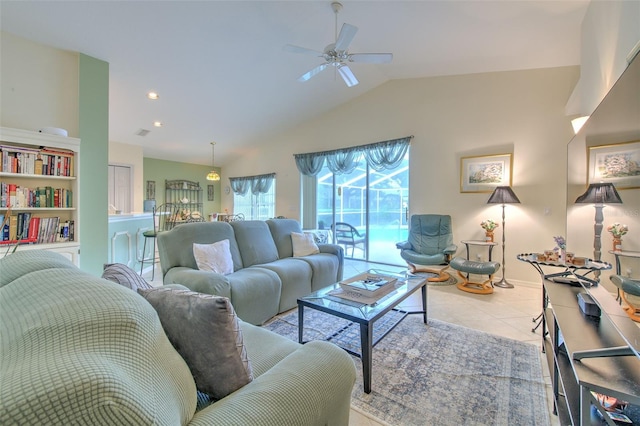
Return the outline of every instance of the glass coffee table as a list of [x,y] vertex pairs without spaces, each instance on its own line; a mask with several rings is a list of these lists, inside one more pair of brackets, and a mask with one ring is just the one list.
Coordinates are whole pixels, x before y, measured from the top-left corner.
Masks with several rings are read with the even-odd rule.
[[[427,276],[422,276],[393,273],[381,270],[369,270],[368,273],[392,276],[396,278],[395,288],[372,304],[366,304],[342,298],[331,294],[340,288],[341,284],[337,283],[298,299],[298,337],[300,343],[305,343],[303,336],[304,332],[304,309],[309,308],[327,313],[334,316],[347,320],[351,323],[337,331],[327,339],[362,360],[364,389],[365,393],[371,393],[372,357],[372,348],[409,314],[422,314],[424,323],[427,324]],[[421,291],[422,311],[409,311],[397,308],[399,304],[418,290]],[[353,345],[354,342],[341,339],[353,327],[359,327],[360,344]]]

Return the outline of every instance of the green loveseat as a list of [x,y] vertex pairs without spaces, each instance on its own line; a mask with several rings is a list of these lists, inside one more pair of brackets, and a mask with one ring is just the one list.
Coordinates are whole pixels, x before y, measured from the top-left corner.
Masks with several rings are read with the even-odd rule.
[[355,379],[354,362],[344,351],[327,342],[316,342],[300,345],[261,328],[241,322],[241,328],[248,356],[253,366],[253,381],[214,403],[196,412],[196,387],[188,366],[169,342],[154,308],[140,295],[125,287],[83,272],[59,254],[43,250],[19,251],[0,260],[0,424],[173,425],[348,425],[351,392]]
[[[228,297],[233,305],[237,314],[243,321],[260,325],[277,314],[296,307],[298,298],[341,280],[343,276],[344,253],[341,246],[333,244],[318,244],[320,253],[293,258],[292,232],[302,233],[299,222],[293,219],[271,219],[266,221],[206,222],[182,224],[158,235],[158,250],[165,284],[179,283],[197,292]],[[198,269],[193,250],[193,244],[211,244],[228,239],[233,263],[233,272],[226,275]]]

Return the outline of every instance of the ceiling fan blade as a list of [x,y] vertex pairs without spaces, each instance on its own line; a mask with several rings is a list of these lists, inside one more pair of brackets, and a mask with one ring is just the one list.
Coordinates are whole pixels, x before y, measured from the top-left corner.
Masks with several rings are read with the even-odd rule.
[[313,77],[314,76],[323,71],[329,64],[328,63],[324,63],[314,68],[298,78],[298,81],[303,82],[307,81]]
[[321,57],[323,54],[323,52],[303,47],[293,45],[289,44],[287,44],[283,46],[283,50],[295,53],[311,54],[312,55]]
[[357,85],[359,83],[357,79],[352,72],[348,66],[343,64],[341,64],[337,67],[338,71],[343,79],[347,86],[350,87]]
[[342,51],[347,50],[356,33],[358,30],[358,28],[350,24],[344,23],[341,29],[335,44],[335,51]]
[[373,63],[390,63],[393,58],[393,54],[389,53],[356,53],[348,55],[348,62]]

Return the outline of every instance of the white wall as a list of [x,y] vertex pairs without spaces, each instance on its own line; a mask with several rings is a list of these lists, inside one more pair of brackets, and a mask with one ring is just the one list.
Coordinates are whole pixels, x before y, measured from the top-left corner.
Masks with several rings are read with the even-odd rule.
[[132,212],[143,212],[143,201],[145,198],[143,176],[143,148],[140,146],[120,143],[111,141],[109,144],[109,164],[131,166],[133,173],[132,179],[133,189],[133,199]]
[[566,111],[568,115],[588,115],[592,113],[614,84],[627,66],[626,56],[640,40],[640,1],[591,1],[582,24],[581,43],[581,76],[578,84],[567,105]]
[[[489,194],[459,193],[459,157],[514,152],[513,188],[523,204],[507,207],[507,278],[539,283],[539,277],[530,266],[514,259],[517,253],[554,248],[553,236],[565,234],[566,145],[572,136],[571,124],[564,114],[564,107],[578,77],[578,66],[549,69],[390,81],[376,89],[297,128],[268,140],[260,141],[262,148],[225,167],[237,176],[276,172],[277,215],[300,218],[300,179],[292,154],[358,145],[412,135],[410,169],[410,213],[443,213],[452,215],[456,241],[483,237],[479,223],[486,218],[501,221],[501,207],[486,205]],[[495,238],[502,239],[499,227]],[[552,213],[544,216],[545,209]]]
[[78,85],[79,73],[78,53],[65,51],[38,44],[5,32],[0,32],[0,122],[1,126],[35,131],[44,127],[54,127],[67,129],[69,136],[78,137],[79,127],[79,89]]

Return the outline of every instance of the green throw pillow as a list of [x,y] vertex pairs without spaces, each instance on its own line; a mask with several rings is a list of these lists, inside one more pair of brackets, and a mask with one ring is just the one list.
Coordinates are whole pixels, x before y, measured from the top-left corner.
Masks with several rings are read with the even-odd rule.
[[138,289],[138,293],[147,299],[156,310],[166,334],[172,344],[188,365],[194,378],[198,390],[211,396],[214,400],[218,400],[251,382],[253,378],[252,368],[245,349],[239,321],[228,298],[216,296],[184,290],[163,288]]

